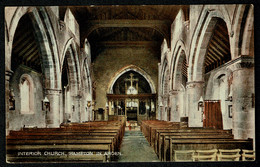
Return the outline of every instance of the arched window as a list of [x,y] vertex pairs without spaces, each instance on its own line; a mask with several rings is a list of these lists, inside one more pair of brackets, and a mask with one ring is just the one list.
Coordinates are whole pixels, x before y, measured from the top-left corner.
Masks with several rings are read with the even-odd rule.
[[34,112],[34,90],[33,81],[31,77],[29,75],[25,74],[21,76],[19,88],[20,88],[21,108],[21,114],[33,114]]

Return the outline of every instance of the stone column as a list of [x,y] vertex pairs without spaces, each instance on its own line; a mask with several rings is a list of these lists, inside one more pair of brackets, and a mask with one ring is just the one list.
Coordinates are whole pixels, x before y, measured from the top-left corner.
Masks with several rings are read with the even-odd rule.
[[162,100],[162,98],[159,94],[158,99],[158,104],[157,117],[158,120],[162,120],[162,117],[161,116],[163,111],[163,107],[161,106]]
[[46,122],[47,127],[59,127],[60,125],[60,103],[59,105],[60,101],[61,90],[53,89],[46,89],[46,95],[50,102],[50,110],[48,113],[47,111]]
[[78,95],[73,98],[75,99],[74,104],[75,109],[74,116],[74,122],[81,122],[81,109],[80,105],[81,107],[81,102],[82,96]]
[[194,81],[190,82],[187,82],[187,100],[188,106],[187,111],[188,115],[189,119],[188,117],[189,123],[188,121],[189,127],[202,127],[203,125],[203,123],[201,121],[201,113],[198,109],[198,102],[201,96],[203,96],[203,92],[204,82],[202,81]]
[[169,94],[165,94],[167,95],[163,95],[163,107],[162,111],[163,109],[163,114],[162,115],[163,119],[161,120],[167,121],[168,113],[167,112],[169,105],[168,107],[168,102]]
[[107,121],[108,121],[109,109],[109,102],[107,101],[105,106],[104,115],[104,120]]
[[242,56],[244,57],[240,57],[238,61],[234,64],[229,67],[232,71],[233,72],[232,91],[232,110],[233,130],[234,138],[236,139],[240,139],[255,138],[255,116],[254,111],[255,113],[254,98],[255,91],[254,86],[254,62],[253,58],[249,57],[250,58],[246,57]]
[[94,111],[95,107],[95,103],[92,99],[91,106],[89,109],[89,121],[93,121],[94,119]]
[[5,111],[6,115],[6,135],[9,134],[9,96],[10,88],[9,90],[10,79],[13,74],[13,71],[9,70],[6,70],[5,73],[5,102],[6,106],[4,107],[6,107]]
[[176,90],[171,90],[170,93],[170,102],[171,106],[170,104],[171,108],[171,117],[170,121],[173,122],[180,122],[180,115],[178,109],[178,92],[180,91]]
[[90,121],[90,112],[92,112],[91,105],[91,101],[86,101],[86,103],[84,107],[85,107],[85,115],[84,119],[86,119],[83,121]]

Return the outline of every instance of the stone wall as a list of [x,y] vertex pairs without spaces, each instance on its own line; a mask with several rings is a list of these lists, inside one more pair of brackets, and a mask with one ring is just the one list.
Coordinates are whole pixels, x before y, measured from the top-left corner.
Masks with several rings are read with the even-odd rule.
[[[253,5],[190,5],[190,15],[188,21],[184,21],[182,11],[179,12],[171,28],[171,45],[168,52],[164,43],[161,50],[162,56],[159,66],[158,78],[162,79],[163,74],[163,65],[166,57],[168,62],[170,62],[170,82],[171,88],[169,93],[172,111],[172,116],[171,121],[176,121],[174,114],[179,107],[177,103],[184,104],[178,100],[178,94],[182,93],[176,84],[176,67],[179,63],[178,58],[180,51],[178,54],[178,48],[183,49],[188,65],[188,81],[185,89],[186,99],[183,101],[188,105],[185,106],[188,113],[190,127],[198,127],[202,126],[201,117],[201,112],[197,110],[198,102],[201,96],[206,100],[221,100],[224,129],[232,129],[234,134],[235,138],[239,139],[254,138],[254,114],[255,110],[253,105],[254,101],[254,91],[255,87],[253,83],[254,79],[252,66],[254,63],[252,57],[254,56],[253,35],[253,27],[254,23],[253,14]],[[231,60],[224,65],[213,70],[205,75],[203,65],[206,53],[207,46],[208,46],[212,31],[213,21],[216,18],[224,20],[226,24],[229,37]],[[160,104],[162,92],[161,90],[163,86],[160,81],[159,86],[159,102]],[[228,109],[228,105],[232,105],[233,112],[229,116]],[[233,101],[226,101],[231,93]],[[164,103],[161,108],[167,107]]]
[[122,68],[128,65],[134,65],[144,70],[152,79],[157,89],[158,66],[157,64],[158,62],[157,54],[156,56],[151,50],[147,48],[137,47],[128,47],[114,48],[110,47],[112,48],[107,48],[102,52],[98,55],[93,64],[93,73],[95,77],[96,89],[96,104],[95,109],[101,108],[105,108],[106,99],[106,95],[108,87],[109,82],[118,71]]
[[[42,101],[44,98],[42,84],[42,75],[34,71],[28,67],[20,65],[18,68],[14,73],[10,81],[10,88],[13,89],[15,97],[15,110],[12,110],[8,111],[9,128],[12,130],[18,130],[25,125],[26,126],[30,126],[45,127],[45,113],[42,109]],[[21,102],[20,90],[19,89],[20,79],[23,74],[28,74],[33,80],[34,91],[33,89],[34,97],[34,105],[33,114],[21,114]]]

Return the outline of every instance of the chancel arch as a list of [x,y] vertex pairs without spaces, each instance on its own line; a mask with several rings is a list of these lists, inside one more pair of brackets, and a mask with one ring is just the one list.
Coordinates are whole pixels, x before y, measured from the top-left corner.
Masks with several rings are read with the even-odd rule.
[[107,93],[113,93],[113,86],[115,82],[120,76],[126,72],[131,70],[136,72],[142,75],[147,81],[148,82],[151,89],[152,93],[156,93],[156,90],[155,85],[152,80],[150,76],[142,69],[141,68],[134,65],[129,65],[125,67],[124,67],[114,74],[114,76],[110,79],[109,84],[107,91]]
[[153,87],[150,85],[152,81],[146,80],[149,76],[140,71],[136,68],[128,68],[123,71],[119,72],[119,75],[115,77],[117,79],[112,83],[114,83],[107,94],[108,113],[107,113],[110,117],[123,116],[128,121],[137,121],[138,125],[144,120],[155,119],[156,107],[156,95],[154,92]]

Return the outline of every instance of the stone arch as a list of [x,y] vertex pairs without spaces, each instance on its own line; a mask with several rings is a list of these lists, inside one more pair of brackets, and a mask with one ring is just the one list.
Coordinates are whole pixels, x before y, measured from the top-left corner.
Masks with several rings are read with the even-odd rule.
[[91,47],[90,49],[90,44],[88,40],[86,39],[88,38],[85,38],[84,45],[83,47],[85,52],[87,56],[88,57],[89,57],[90,62],[91,60],[91,49],[90,51]]
[[[220,11],[216,10],[212,10],[204,9],[204,10],[197,24],[201,26],[197,26],[194,34],[192,38],[189,62],[188,74],[188,82],[195,81],[202,81],[204,80],[203,75],[203,66],[205,57],[207,50],[207,48],[213,32],[213,28],[214,28],[218,19],[222,19],[226,24],[229,33],[231,31],[230,22],[229,18],[224,17],[222,13]],[[232,59],[233,55],[231,54]]]
[[[60,89],[61,85],[60,81],[57,77],[61,75],[60,74],[59,68],[60,64],[58,58],[58,52],[56,40],[50,19],[49,18],[47,12],[44,7],[17,7],[11,20],[9,28],[9,38],[8,36],[9,42],[9,50],[10,48],[9,54],[10,55],[6,54],[6,60],[11,60],[12,51],[12,46],[14,35],[20,19],[26,14],[29,14],[30,17],[34,28],[36,33],[36,38],[40,44],[39,43],[42,60],[45,83],[45,88],[48,89]],[[6,66],[11,67],[11,62],[11,61],[6,61],[10,63]]]
[[254,9],[253,5],[250,5],[248,13],[248,16],[246,20],[244,31],[242,39],[241,54],[242,55],[250,55],[254,56],[254,24]]
[[10,40],[9,39],[9,32],[5,18],[4,20],[5,34],[5,45],[7,45]]
[[167,53],[168,53],[170,49],[169,50],[168,45],[166,39],[164,39],[161,46],[161,61],[164,61],[162,60],[167,59]]
[[[231,50],[231,52],[234,56],[234,58],[239,56],[242,54],[247,54],[249,50],[248,49],[251,43],[250,38],[251,37],[252,37],[253,23],[254,19],[253,16],[253,5],[239,4],[241,5],[237,5],[235,9],[233,23],[232,21],[232,26],[234,30],[234,35]],[[248,42],[250,43],[245,43]]]
[[85,85],[84,83],[85,90],[84,88],[86,94],[87,94],[88,97],[86,97],[90,99],[92,96],[92,83],[91,79],[89,66],[88,63],[88,58],[85,58],[84,60],[83,67],[84,75],[86,78],[84,80]]
[[110,80],[108,86],[107,93],[113,93],[113,86],[119,77],[125,73],[132,70],[133,71],[137,72],[138,73],[144,77],[146,79],[150,86],[152,93],[155,94],[156,92],[155,84],[154,83],[150,76],[142,69],[141,68],[134,65],[130,65],[126,66],[122,68],[117,72],[114,75]]
[[[166,89],[165,87],[166,85],[163,85],[165,84],[165,80],[166,82],[168,79],[168,81],[169,82],[169,77],[170,76],[169,73],[168,61],[166,57],[165,56],[161,70],[160,84],[158,85],[162,85],[160,87],[160,91],[161,95],[164,95],[165,93],[165,89]],[[167,82],[166,84],[167,84],[168,92],[169,90],[169,83],[168,84]],[[168,78],[166,78],[167,76]]]
[[163,120],[167,120],[171,118],[170,113],[172,112],[170,111],[169,110],[170,105],[169,102],[170,102],[169,97],[169,78],[170,78],[168,62],[167,58],[164,58],[164,59],[161,70],[160,84],[158,85],[160,85],[159,90],[160,88],[160,93],[161,99],[158,100],[160,101],[159,103],[163,104],[162,105],[158,114],[160,115],[160,119]]
[[73,38],[70,38],[66,43],[64,49],[63,48],[62,61],[62,66],[64,66],[65,58],[67,61],[69,70],[69,74],[68,74],[71,86],[72,94],[72,96],[75,96],[79,94],[80,84],[80,80],[81,76],[79,63],[78,54],[77,50],[76,45]]
[[178,79],[176,77],[178,74],[182,72],[182,64],[184,59],[186,59],[186,63],[187,61],[186,50],[185,45],[183,41],[179,40],[177,43],[176,47],[174,49],[173,54],[173,58],[171,62],[170,71],[171,80],[170,85],[170,89],[174,90],[178,90],[177,84],[178,85],[180,85],[176,82],[178,82]]

